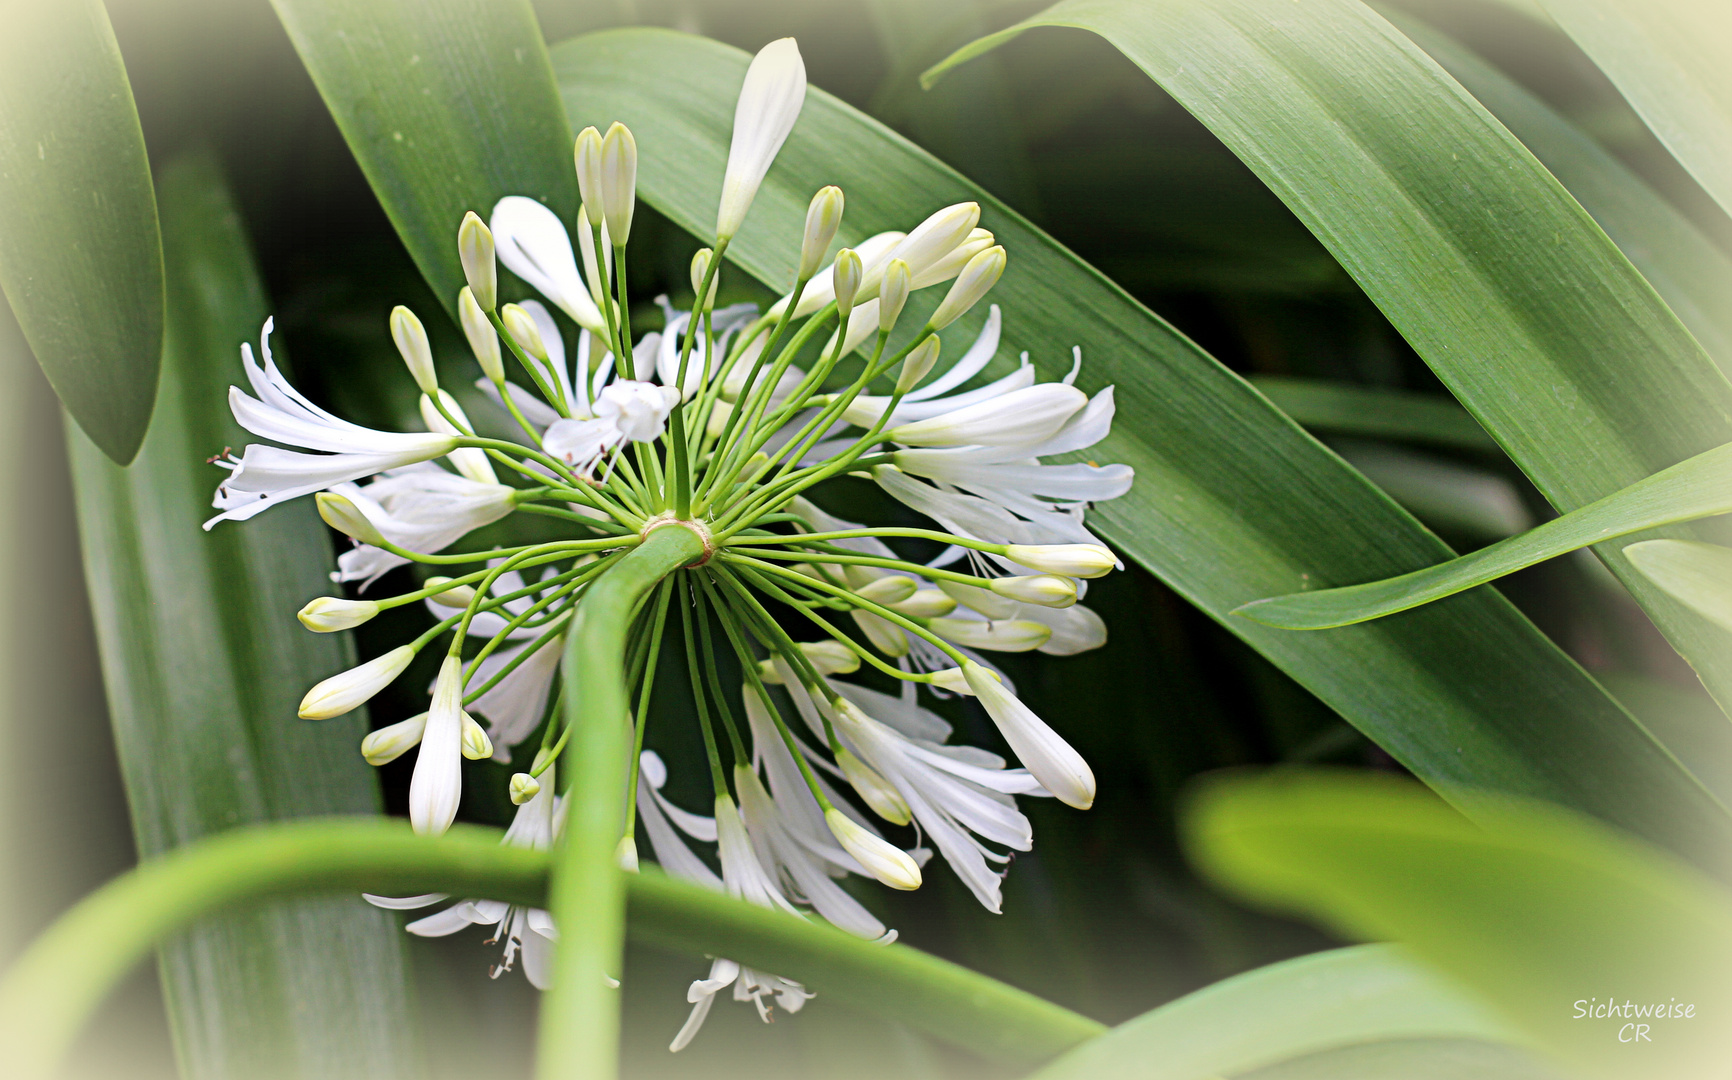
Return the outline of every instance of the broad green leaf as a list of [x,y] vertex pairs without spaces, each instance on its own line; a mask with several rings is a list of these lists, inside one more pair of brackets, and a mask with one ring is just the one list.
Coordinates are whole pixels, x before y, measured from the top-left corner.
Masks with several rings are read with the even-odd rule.
[[155,400],[163,341],[163,253],[146,151],[126,72],[101,0],[66,0],[52,4],[7,4],[0,42],[0,284],[44,373],[79,426],[107,456],[122,465],[132,460],[144,436]]
[[1433,455],[1381,443],[1338,438],[1331,443],[1335,451],[1424,523],[1446,534],[1478,542],[1498,541],[1531,527],[1535,522],[1514,485],[1504,476]]
[[1654,540],[1636,543],[1625,548],[1625,554],[1636,568],[1668,592],[1707,618],[1732,629],[1732,548],[1706,543],[1669,540]]
[[1517,1038],[1513,1030],[1468,996],[1390,946],[1372,945],[1323,952],[1259,968],[1208,986],[1125,1023],[1067,1053],[1034,1075],[1031,1080],[1201,1080],[1245,1072],[1332,1048],[1375,1041],[1426,1038],[1452,1038],[1499,1042]]
[[[1727,815],[1624,711],[1498,596],[1475,596],[1386,624],[1317,636],[1271,631],[1226,613],[1249,599],[1317,577],[1364,577],[1374,566],[1403,571],[1446,557],[1442,544],[1244,383],[1085,264],[962,177],[875,122],[815,88],[728,255],[753,275],[779,289],[790,284],[806,202],[822,183],[840,183],[849,195],[843,243],[889,228],[905,228],[943,204],[972,198],[1010,254],[1010,267],[992,295],[1005,312],[1003,355],[1026,350],[1045,376],[1062,375],[1074,344],[1083,351],[1082,387],[1117,386],[1118,415],[1113,438],[1089,451],[1096,460],[1127,462],[1139,475],[1130,495],[1098,508],[1091,521],[1124,551],[1237,634],[1438,788],[1478,786],[1553,799],[1704,856],[1726,844]],[[555,47],[554,62],[573,127],[618,119],[633,127],[640,151],[639,196],[702,237],[714,219],[731,129],[732,103],[749,57],[718,43],[664,31],[623,29],[586,36]],[[677,82],[647,73],[680,71]]]
[[1376,1042],[1328,1050],[1241,1075],[1237,1080],[1463,1080],[1563,1080],[1563,1076],[1533,1055],[1505,1045],[1466,1040],[1436,1039],[1408,1039]]
[[1415,608],[1458,593],[1567,552],[1650,529],[1732,512],[1732,443],[1697,456],[1605,498],[1526,532],[1456,559],[1388,579],[1337,588],[1268,598],[1244,605],[1236,612],[1269,626],[1314,630],[1355,624]]
[[[252,522],[201,532],[221,472],[206,460],[246,439],[226,410],[226,387],[240,375],[239,343],[257,335],[269,309],[239,216],[213,161],[198,157],[171,162],[161,178],[169,304],[161,401],[137,460],[124,470],[104,459],[86,436],[69,430],[81,539],[115,737],[139,851],[146,859],[237,825],[317,814],[377,812],[377,782],[356,749],[367,728],[363,712],[315,725],[296,718],[297,702],[310,684],[355,662],[348,635],[313,635],[294,621],[295,609],[331,587],[329,535],[307,503],[273,509]],[[389,916],[352,897],[287,902],[205,922],[160,950],[163,978],[183,1068],[189,1077],[409,1076],[415,1071],[400,938]]]
[[1539,0],[1547,12],[1600,67],[1660,140],[1722,207],[1732,214],[1732,71],[1726,60],[1732,49],[1732,7],[1711,0]]
[[[1417,46],[1359,0],[1065,0],[1047,12],[975,43],[927,74],[926,78],[1035,26],[1072,26],[1103,35],[1221,139],[1312,230],[1455,395],[1561,513],[1575,509],[1732,438],[1732,385],[1598,225],[1520,142]],[[1632,570],[1615,550],[1596,551],[1723,703],[1732,703],[1732,634],[1700,618]],[[1319,565],[1293,589],[1341,582]]]
[[282,22],[380,202],[431,288],[452,314],[464,280],[457,255],[456,232],[465,212],[474,211],[486,222],[497,200],[510,193],[538,198],[569,222],[576,214],[577,200],[572,154],[538,26],[528,2],[512,0],[272,0]]
[[1453,76],[1502,122],[1577,199],[1723,368],[1732,370],[1732,315],[1725,298],[1732,293],[1732,261],[1661,195],[1584,131],[1525,88],[1453,40],[1403,12],[1385,11],[1386,16]]
[[[1310,917],[1350,937],[1398,941],[1421,961],[1477,995],[1538,1044],[1590,1076],[1723,1076],[1732,1036],[1720,1019],[1732,1005],[1732,894],[1675,858],[1588,819],[1542,804],[1462,793],[1475,818],[1471,822],[1415,784],[1366,774],[1296,773],[1218,782],[1204,789],[1186,815],[1185,830],[1193,857],[1216,879],[1254,902]],[[1610,1001],[1619,1007],[1618,1018],[1598,1015]],[[1675,1007],[1693,1008],[1691,1016],[1670,1016]]]
[[1249,381],[1272,402],[1306,428],[1325,432],[1408,441],[1502,456],[1497,444],[1461,405],[1443,396],[1360,386],[1328,380],[1274,376],[1254,376]]

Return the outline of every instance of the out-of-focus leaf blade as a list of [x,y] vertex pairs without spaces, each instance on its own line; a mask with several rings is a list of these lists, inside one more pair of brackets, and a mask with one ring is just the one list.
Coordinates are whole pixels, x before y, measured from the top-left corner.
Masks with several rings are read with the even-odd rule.
[[1501,455],[1498,445],[1460,405],[1445,396],[1360,386],[1328,380],[1277,376],[1254,376],[1249,381],[1279,408],[1308,429],[1341,434],[1393,439]]
[[[1256,902],[1314,918],[1351,937],[1399,941],[1419,959],[1473,992],[1535,1041],[1590,1076],[1722,1076],[1729,1046],[1725,1026],[1711,1021],[1732,1006],[1732,895],[1672,856],[1556,806],[1463,794],[1475,817],[1471,822],[1415,784],[1366,775],[1287,773],[1256,780],[1221,781],[1203,790],[1185,817],[1192,855],[1220,882]],[[1692,1017],[1667,1017],[1673,1003],[1694,1007]],[[1619,1007],[1619,1017],[1597,1015],[1610,999]],[[1647,1023],[1646,1038],[1637,1038],[1636,1023]]]
[[541,35],[529,3],[514,0],[272,0],[281,20],[380,202],[426,280],[451,313],[464,280],[456,249],[456,229],[468,210],[487,220],[499,198],[512,194],[539,198],[569,222],[577,209],[575,174],[562,114]]
[[[269,309],[242,224],[213,161],[196,157],[177,159],[161,175],[169,302],[162,398],[138,458],[125,470],[105,460],[83,434],[69,430],[81,538],[112,720],[139,851],[145,858],[241,824],[311,815],[378,811],[377,781],[356,750],[366,730],[364,711],[316,725],[296,718],[297,701],[311,683],[354,663],[347,634],[313,635],[297,625],[294,610],[330,587],[331,552],[327,532],[306,502],[274,509],[252,521],[201,532],[221,472],[205,461],[246,437],[227,414],[226,387],[240,375],[238,343],[257,334]],[[189,1077],[405,1077],[416,1073],[400,934],[391,917],[354,897],[287,902],[206,922],[161,950],[161,968],[182,1065]]]
[[1732,370],[1732,310],[1725,301],[1732,292],[1732,261],[1659,193],[1590,136],[1534,94],[1450,38],[1405,13],[1385,10],[1386,16],[1466,88],[1516,136],[1574,196],[1644,276],[1724,370]]
[[79,426],[107,456],[122,465],[132,460],[144,436],[155,400],[163,339],[164,293],[161,238],[146,151],[124,66],[101,0],[66,0],[52,4],[6,4],[0,43],[0,283],[47,378]]
[[1452,1038],[1499,1042],[1518,1038],[1512,1029],[1479,1004],[1391,946],[1372,945],[1323,952],[1263,967],[1214,984],[1120,1025],[1050,1063],[1030,1080],[1203,1080],[1245,1072],[1331,1048],[1374,1041],[1428,1038]]
[[[1130,495],[1100,507],[1091,520],[1125,551],[1248,642],[1441,790],[1477,786],[1554,799],[1710,859],[1726,844],[1727,815],[1633,720],[1504,601],[1488,593],[1373,627],[1313,636],[1271,631],[1225,614],[1272,584],[1300,584],[1308,574],[1363,576],[1372,565],[1405,570],[1431,563],[1448,550],[1395,505],[1218,363],[1038,230],[918,148],[815,88],[728,255],[772,287],[790,284],[807,200],[822,183],[840,183],[849,195],[842,242],[912,224],[944,203],[973,198],[983,206],[983,220],[1011,253],[1010,266],[992,296],[1005,310],[1003,353],[1028,351],[1049,377],[1065,371],[1073,344],[1084,352],[1081,386],[1117,385],[1118,418],[1112,438],[1089,451],[1098,460],[1130,463],[1139,475]],[[555,47],[555,66],[573,126],[617,118],[633,127],[640,151],[639,196],[701,237],[713,222],[729,140],[733,100],[749,57],[724,45],[666,31],[622,30],[586,36]],[[678,83],[644,73],[680,71]]]
[[1634,566],[1668,592],[1704,616],[1721,625],[1732,629],[1732,549],[1720,545],[1663,539],[1630,544],[1624,551]]
[[1245,605],[1236,612],[1270,626],[1311,630],[1350,625],[1413,609],[1577,549],[1654,528],[1732,512],[1732,447],[1731,443],[1688,460],[1606,498],[1552,520],[1532,530],[1458,558],[1397,577],[1350,586],[1269,598]]
[[[1035,26],[1070,26],[1098,33],[1116,46],[1233,150],[1305,223],[1551,503],[1566,513],[1732,438],[1732,386],[1655,292],[1578,203],[1512,135],[1424,52],[1359,0],[1218,0],[1065,0],[1038,16],[968,46],[926,77]],[[1732,702],[1732,633],[1703,620],[1631,569],[1614,548],[1597,552],[1723,704]],[[1295,588],[1337,583],[1319,567]]]
[[1732,6],[1709,0],[1539,0],[1547,12],[1600,67],[1656,135],[1711,196],[1732,214],[1732,70],[1726,59],[1732,52]]
[[1564,1080],[1563,1076],[1531,1054],[1510,1046],[1470,1040],[1438,1039],[1410,1039],[1385,1041],[1331,1049],[1241,1075],[1235,1080],[1460,1080],[1468,1076],[1476,1080]]
[[1499,541],[1533,526],[1533,518],[1512,482],[1503,476],[1433,455],[1383,443],[1338,438],[1332,442],[1334,450],[1423,522],[1449,536],[1459,536],[1475,542]]

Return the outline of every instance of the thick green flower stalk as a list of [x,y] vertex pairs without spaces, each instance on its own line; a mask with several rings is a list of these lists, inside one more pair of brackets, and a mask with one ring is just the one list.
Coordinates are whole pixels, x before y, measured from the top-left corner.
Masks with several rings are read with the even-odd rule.
[[[624,258],[635,206],[636,141],[623,125],[580,133],[573,156],[583,202],[571,233],[542,203],[516,196],[462,222],[456,240],[467,280],[458,309],[487,394],[521,436],[484,438],[438,380],[423,325],[407,308],[394,311],[389,330],[421,392],[422,433],[380,432],[349,424],[300,396],[272,363],[267,322],[258,360],[242,346],[251,393],[230,391],[235,418],[254,434],[301,450],[254,444],[227,461],[213,521],[247,518],[285,500],[313,494],[326,521],[355,540],[335,576],[364,590],[388,570],[415,562],[437,570],[419,589],[389,597],[319,597],[299,613],[314,633],[352,628],[389,608],[423,603],[436,622],[421,636],[310,689],[300,714],[313,720],[352,711],[398,677],[423,648],[444,650],[428,712],[370,733],[360,750],[375,765],[415,752],[409,816],[417,832],[443,833],[457,816],[465,758],[507,760],[539,731],[538,747],[508,783],[519,812],[505,842],[539,848],[556,843],[572,793],[555,790],[559,760],[573,734],[559,668],[563,640],[595,585],[658,529],[689,531],[695,558],[654,585],[631,619],[622,650],[635,716],[619,862],[636,869],[638,823],[666,871],[793,914],[808,909],[851,933],[888,942],[895,935],[837,883],[852,872],[901,890],[919,888],[933,846],[987,908],[997,912],[1006,853],[1033,845],[1015,796],[1051,796],[1085,810],[1096,794],[1092,770],[982,655],[999,650],[1072,654],[1104,643],[1102,621],[1077,603],[1085,584],[1118,564],[1081,521],[1088,503],[1123,495],[1133,479],[1128,466],[1039,463],[1098,443],[1114,416],[1111,387],[1090,398],[1065,380],[1041,384],[1027,361],[993,382],[963,390],[996,357],[1003,315],[995,305],[968,347],[942,346],[939,334],[986,298],[1008,263],[972,202],[943,207],[905,233],[883,233],[828,257],[845,214],[841,189],[820,189],[808,210],[792,291],[766,312],[713,304],[723,258],[803,103],[806,76],[791,38],[766,47],[752,63],[740,95],[714,245],[692,260],[693,310],[665,309],[662,329],[633,336]],[[667,768],[642,742],[664,645],[687,662],[714,793],[713,817],[676,807],[663,793]],[[547,985],[553,924],[545,912],[468,899],[408,926],[421,935],[495,924],[508,970],[517,956],[536,985]],[[800,984],[719,959],[688,995],[695,1008],[673,1049],[692,1039],[719,991],[793,1012],[810,996]],[[818,507],[813,489],[842,474],[867,477],[938,528],[880,528],[837,519]],[[950,726],[919,703],[922,690],[977,698],[1022,765],[948,741]],[[448,551],[472,530],[519,513],[561,522],[565,539],[489,550]],[[573,349],[541,301],[499,304],[496,258],[580,327]],[[865,666],[897,682],[897,695],[838,679]],[[931,317],[909,317],[912,293],[947,286]],[[736,655],[745,685],[723,685],[719,655]],[[443,897],[369,898],[391,908],[427,907]],[[898,552],[910,540],[943,549],[928,562]]]

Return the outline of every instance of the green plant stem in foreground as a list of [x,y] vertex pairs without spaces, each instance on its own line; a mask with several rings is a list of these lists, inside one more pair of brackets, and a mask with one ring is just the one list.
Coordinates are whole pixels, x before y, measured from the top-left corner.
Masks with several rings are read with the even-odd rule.
[[[443,837],[416,836],[400,823],[373,818],[328,818],[237,830],[188,845],[116,879],[81,902],[40,936],[0,980],[0,1040],[12,1080],[48,1080],[92,1012],[157,942],[215,913],[286,896],[358,891],[409,895],[437,891],[540,906],[546,903],[549,854],[500,844],[498,831],[459,824]],[[613,874],[629,895],[633,938],[688,952],[724,955],[822,987],[826,996],[922,1030],[975,1053],[1024,1065],[1046,1059],[1104,1032],[1103,1025],[1020,990],[903,945],[881,946],[647,870],[639,875]]]
[[627,633],[638,602],[669,574],[703,556],[705,547],[695,532],[681,525],[657,528],[591,584],[573,618],[564,664],[566,724],[572,735],[569,800],[564,837],[559,845],[548,908],[561,933],[555,962],[556,982],[542,1001],[537,1074],[545,1080],[562,1077],[605,1080],[617,1074],[619,997],[607,980],[620,974],[624,939],[625,882],[614,856],[621,837],[632,720],[630,696],[624,677]]

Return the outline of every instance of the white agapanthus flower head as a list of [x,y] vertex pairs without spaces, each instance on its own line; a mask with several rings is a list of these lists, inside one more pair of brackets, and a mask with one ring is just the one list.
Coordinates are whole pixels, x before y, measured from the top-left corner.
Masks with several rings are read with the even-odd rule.
[[[623,256],[635,206],[636,140],[623,125],[584,128],[573,153],[584,204],[571,215],[518,195],[463,220],[456,240],[467,283],[456,306],[479,373],[472,386],[442,387],[433,336],[407,308],[385,320],[419,392],[419,432],[376,431],[337,418],[296,391],[273,363],[267,322],[258,352],[242,346],[247,391],[230,392],[236,421],[266,441],[224,458],[211,526],[312,494],[324,519],[353,539],[332,577],[361,595],[308,597],[298,616],[311,632],[338,633],[406,605],[425,615],[417,636],[313,686],[299,709],[311,721],[355,711],[399,679],[424,648],[437,675],[406,717],[383,715],[360,749],[371,764],[409,770],[409,819],[417,833],[440,834],[458,817],[469,759],[516,763],[505,793],[518,808],[505,842],[544,848],[557,841],[559,812],[571,803],[628,808],[616,855],[625,870],[638,868],[637,826],[667,873],[794,918],[816,918],[873,942],[896,936],[844,883],[851,876],[908,891],[947,871],[996,913],[1010,856],[1035,842],[1018,800],[1046,796],[1083,809],[1095,799],[1095,776],[1063,732],[1032,711],[991,656],[1018,651],[1065,657],[1104,644],[1106,625],[1086,604],[1086,584],[1119,564],[1086,524],[1089,507],[1131,488],[1130,467],[1075,460],[1110,435],[1113,387],[1080,388],[1080,352],[1059,378],[1044,378],[1028,355],[999,356],[1016,311],[987,301],[1006,279],[1028,290],[972,201],[936,207],[867,238],[850,237],[840,187],[821,188],[800,223],[797,285],[768,311],[715,304],[729,246],[804,102],[804,69],[792,39],[771,43],[752,62],[741,91],[714,244],[691,262],[689,307],[659,297],[660,326],[634,334]],[[709,775],[680,778],[709,790],[679,800],[715,808],[709,817],[682,808],[662,757],[646,749],[611,783],[559,790],[557,764],[591,697],[565,680],[560,661],[589,594],[635,546],[665,527],[686,527],[701,541],[702,557],[662,578],[623,631],[635,725],[652,715],[658,671],[683,656],[697,725],[652,724],[651,738],[701,744]],[[544,987],[556,935],[544,911],[467,899],[407,927],[428,936],[491,924],[504,959]],[[687,993],[693,1009],[672,1047],[687,1045],[724,989],[761,1013],[798,1011],[812,995],[801,984],[718,957]],[[878,527],[829,514],[829,480],[864,475],[932,527]],[[994,749],[952,742],[951,726],[925,706],[926,697],[962,697],[998,731]],[[501,297],[496,258],[538,295]],[[724,687],[716,658],[725,651],[746,681]],[[408,909],[444,899],[428,896],[373,902]]]

